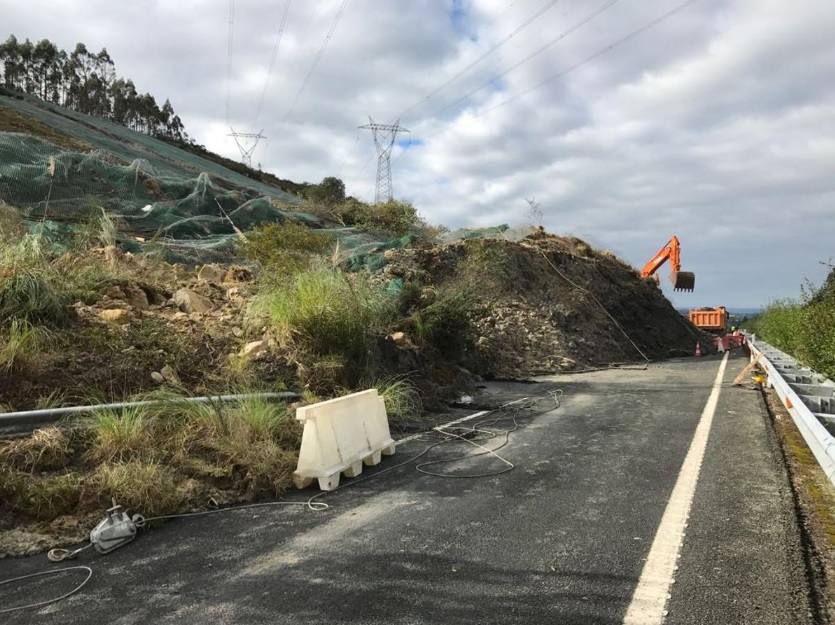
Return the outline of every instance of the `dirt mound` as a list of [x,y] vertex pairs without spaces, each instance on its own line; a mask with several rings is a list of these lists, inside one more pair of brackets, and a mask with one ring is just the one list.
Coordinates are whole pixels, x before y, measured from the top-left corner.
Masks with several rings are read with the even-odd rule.
[[391,251],[387,255],[386,278],[431,285],[432,289],[466,289],[482,306],[475,322],[477,333],[475,344],[481,374],[498,377],[519,377],[563,370],[574,370],[617,363],[640,362],[645,358],[655,359],[692,354],[697,339],[702,335],[676,311],[654,282],[642,279],[635,270],[610,253],[597,251],[580,239],[559,237],[539,232],[517,242],[498,240],[467,240],[440,246]]

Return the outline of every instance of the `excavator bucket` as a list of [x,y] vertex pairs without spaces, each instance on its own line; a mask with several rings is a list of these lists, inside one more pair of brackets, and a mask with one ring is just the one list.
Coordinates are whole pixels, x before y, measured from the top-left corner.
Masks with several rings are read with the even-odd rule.
[[674,274],[673,282],[674,284],[674,290],[679,291],[687,291],[691,292],[694,290],[695,282],[695,274],[691,272],[679,271]]

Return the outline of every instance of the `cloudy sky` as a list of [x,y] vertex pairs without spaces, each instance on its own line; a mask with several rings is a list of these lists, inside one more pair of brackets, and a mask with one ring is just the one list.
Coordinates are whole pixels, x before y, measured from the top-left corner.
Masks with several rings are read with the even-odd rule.
[[778,297],[797,295],[803,279],[822,280],[835,253],[835,5],[832,0],[690,0],[571,0],[291,0],[278,50],[269,71],[287,0],[234,0],[230,64],[228,0],[33,0],[0,0],[3,29],[22,38],[49,38],[67,49],[82,40],[92,49],[108,48],[120,72],[161,100],[168,96],[194,138],[216,152],[236,156],[227,130],[263,131],[270,139],[253,156],[265,169],[294,180],[317,181],[329,174],[343,177],[351,194],[372,200],[376,166],[370,134],[356,129],[371,116],[378,122],[399,122],[412,131],[394,148],[393,169],[395,195],[413,202],[428,220],[454,227],[529,223],[528,197],[537,202],[548,230],[579,236],[640,266],[675,232],[683,242],[683,268],[697,273],[695,294],[669,294],[677,305],[755,306]]

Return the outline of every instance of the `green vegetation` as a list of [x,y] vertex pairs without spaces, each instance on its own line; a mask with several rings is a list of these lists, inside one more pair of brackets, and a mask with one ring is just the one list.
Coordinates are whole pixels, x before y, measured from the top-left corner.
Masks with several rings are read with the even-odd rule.
[[[384,233],[397,236],[424,231],[429,227],[420,217],[412,203],[396,200],[392,200],[378,204],[369,204],[352,197],[344,197],[344,187],[340,180],[326,178],[321,185],[313,185],[305,191],[306,200],[305,210],[329,220],[364,231]],[[327,180],[333,180],[327,188],[322,186]]]
[[259,293],[252,309],[267,318],[286,346],[295,346],[305,353],[318,357],[331,357],[332,366],[351,365],[353,384],[368,369],[376,338],[384,334],[395,315],[395,299],[382,288],[373,286],[365,274],[347,275],[337,268],[319,264]]
[[61,515],[69,513],[77,507],[80,497],[82,480],[77,473],[67,473],[55,475],[37,476],[0,466],[0,493],[4,500],[10,501],[16,510],[31,518],[42,520],[51,520]]
[[450,289],[435,298],[433,302],[424,307],[416,309],[411,318],[417,340],[420,344],[432,347],[445,356],[452,359],[458,359],[472,342],[472,321],[477,311],[477,305],[473,296],[468,290],[456,290]]
[[54,427],[37,430],[31,437],[0,442],[0,494],[16,514],[28,519],[51,520],[60,515],[107,507],[113,497],[123,505],[147,515],[167,514],[202,505],[211,494],[218,502],[248,500],[265,495],[278,495],[289,486],[302,430],[286,406],[259,399],[251,399],[239,404],[184,404],[134,407],[121,411],[101,411],[83,423],[84,427],[70,432]]
[[351,198],[335,209],[337,213],[346,225],[352,225],[366,231],[389,233],[398,236],[402,236],[424,225],[413,205],[409,203],[396,200],[391,200],[385,203],[370,205]]
[[78,43],[70,53],[59,48],[46,38],[34,43],[27,39],[21,42],[12,34],[0,47],[0,85],[8,89],[15,89],[41,99],[84,113],[109,119],[139,132],[179,140],[188,140],[181,121],[168,100],[160,108],[151,94],[139,94],[131,79],[115,78],[115,62],[104,48],[98,53],[89,52],[83,43]]
[[759,315],[745,324],[747,329],[776,347],[791,354],[810,367],[835,380],[835,270],[825,284],[822,288],[805,287],[800,300],[782,300],[772,303]]
[[45,331],[33,326],[26,320],[13,319],[9,324],[7,329],[0,331],[0,371],[8,372],[25,370],[32,362],[37,355],[43,339],[46,335]]
[[94,413],[89,426],[94,436],[94,441],[88,453],[90,457],[99,462],[122,461],[144,458],[151,458],[158,450],[157,443],[154,439],[151,418],[146,408],[132,407],[119,412],[112,410],[104,410]]
[[332,207],[341,203],[346,199],[344,182],[338,178],[334,177],[325,177],[319,185],[310,185],[305,191],[306,198],[314,202],[317,202],[329,207]]
[[421,418],[423,411],[423,405],[419,390],[411,380],[402,376],[390,376],[379,379],[369,386],[377,389],[379,394],[383,397],[388,418],[393,423],[415,420]]
[[315,256],[323,254],[333,246],[333,238],[303,225],[291,222],[286,222],[281,224],[268,224],[257,228],[247,233],[246,240],[239,243],[240,250],[245,257],[260,264],[262,269],[262,277],[269,281],[275,281],[307,268]]
[[42,250],[40,237],[26,236],[16,243],[6,243],[0,253],[0,325],[4,326],[15,320],[21,321],[60,324],[67,320],[66,306],[69,302],[69,296],[64,287],[65,282],[52,266]]

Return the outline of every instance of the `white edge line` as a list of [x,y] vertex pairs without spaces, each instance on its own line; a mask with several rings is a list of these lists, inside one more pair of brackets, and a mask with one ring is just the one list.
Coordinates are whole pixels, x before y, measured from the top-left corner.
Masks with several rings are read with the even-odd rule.
[[623,625],[662,625],[667,613],[666,608],[674,578],[690,510],[725,374],[729,354],[727,351],[720,364],[713,384],[657,530],[623,621]]

